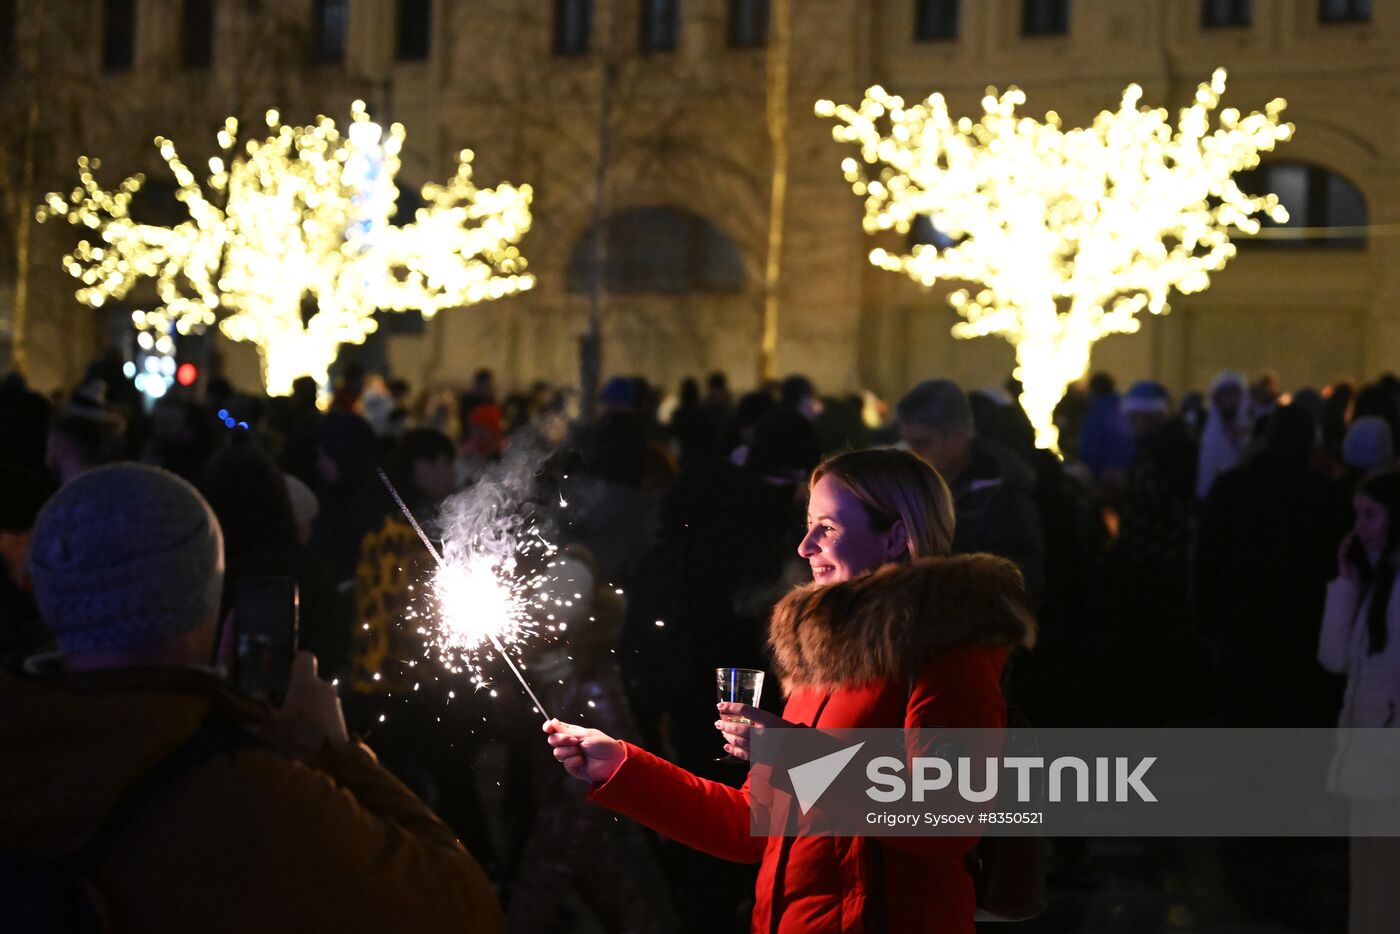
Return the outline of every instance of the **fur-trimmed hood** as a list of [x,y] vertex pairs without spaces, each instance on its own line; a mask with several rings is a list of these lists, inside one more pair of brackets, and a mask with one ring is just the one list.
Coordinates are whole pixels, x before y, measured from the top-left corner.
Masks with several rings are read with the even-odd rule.
[[1033,646],[1036,622],[1028,607],[1021,573],[1010,561],[986,554],[921,559],[910,564],[888,565],[872,573],[831,585],[809,584],[791,591],[774,609],[768,631],[776,672],[788,693],[797,688],[831,688],[889,678],[907,679],[915,675],[931,654],[961,645]]

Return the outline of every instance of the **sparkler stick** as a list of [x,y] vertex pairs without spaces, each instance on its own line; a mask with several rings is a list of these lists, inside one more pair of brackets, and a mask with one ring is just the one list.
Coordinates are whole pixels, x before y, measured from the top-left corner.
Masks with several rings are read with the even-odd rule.
[[[379,476],[403,514],[441,569],[446,567],[446,562],[425,532],[385,472],[380,468]],[[486,630],[485,634],[500,655],[505,661],[527,694],[546,721],[550,719],[548,712],[528,684],[522,674],[491,630]]]

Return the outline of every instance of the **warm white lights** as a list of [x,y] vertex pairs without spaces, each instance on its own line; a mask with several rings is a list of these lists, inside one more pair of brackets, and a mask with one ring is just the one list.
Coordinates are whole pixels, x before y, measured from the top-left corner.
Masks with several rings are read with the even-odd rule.
[[821,100],[817,115],[839,119],[834,138],[860,146],[859,158],[845,158],[842,168],[855,193],[865,198],[867,232],[893,230],[907,234],[918,216],[927,216],[950,245],[917,245],[904,254],[872,249],[870,262],[928,285],[942,279],[979,284],[953,292],[949,301],[965,320],[953,328],[957,338],[997,334],[1015,345],[1022,404],[1035,427],[1039,446],[1054,448],[1058,436],[1051,416],[1067,385],[1086,374],[1093,342],[1108,334],[1138,331],[1137,312],[1164,313],[1170,291],[1197,292],[1235,254],[1230,232],[1256,233],[1261,212],[1281,221],[1287,218],[1275,195],[1252,196],[1241,191],[1231,175],[1258,164],[1258,154],[1291,137],[1293,126],[1278,119],[1286,104],[1279,98],[1247,117],[1231,107],[1220,111],[1216,129],[1210,123],[1225,87],[1225,70],[1218,69],[1172,126],[1167,110],[1138,107],[1142,89],[1130,84],[1116,112],[1102,111],[1090,127],[1063,130],[1055,112],[1041,121],[1015,114],[1026,95],[1014,88],[999,96],[989,89],[979,122],[951,117],[941,93],[913,106],[875,86],[857,108]]
[[173,174],[189,219],[171,228],[142,224],[130,218],[130,204],[144,177],[130,176],[114,191],[103,190],[94,177],[98,160],[79,159],[80,185],[67,195],[51,192],[37,211],[39,221],[58,214],[99,234],[99,243],[84,241],[63,261],[67,271],[81,282],[76,296],[93,307],[124,297],[143,278],[154,283],[159,306],[133,313],[133,324],[168,341],[171,328],[182,335],[218,323],[228,338],[255,342],[260,348],[268,393],[287,394],[295,377],[307,374],[322,383],[341,343],[360,343],[375,327],[376,310],[420,310],[424,316],[529,289],[534,283],[517,245],[531,224],[529,185],[480,189],[472,182],[471,151],[459,153],[455,175],[445,184],[423,187],[424,206],[406,226],[392,225],[404,128],[396,123],[385,133],[356,101],[345,137],[328,117],[302,127],[282,125],[277,111],[267,112],[268,137],[238,144],[238,121],[230,118],[217,136],[223,155],[209,160],[209,175],[202,185],[180,159],[171,141],[157,137],[156,145]]

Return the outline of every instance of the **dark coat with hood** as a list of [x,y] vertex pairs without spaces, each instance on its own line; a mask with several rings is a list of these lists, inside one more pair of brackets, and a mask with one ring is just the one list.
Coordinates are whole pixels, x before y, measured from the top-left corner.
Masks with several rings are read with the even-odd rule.
[[978,435],[972,439],[969,466],[949,485],[954,497],[956,522],[952,551],[958,554],[989,553],[1011,560],[1022,573],[1032,604],[1037,604],[1044,589],[1045,546],[1035,496],[1036,477],[1034,471],[1002,442]]
[[[0,676],[0,745],[8,751],[0,775],[0,851],[36,859],[59,859],[87,851],[91,860],[88,876],[111,932],[136,932],[364,931],[500,931],[502,916],[489,880],[448,828],[355,742],[338,749],[324,748],[312,766],[291,759],[248,738],[245,730],[266,722],[266,710],[234,694],[209,672],[184,668],[153,668],[88,673]],[[224,731],[235,739],[120,806],[120,818],[108,823],[114,807],[159,763],[183,748],[200,729]],[[6,905],[0,905],[0,929],[8,930]]]
[[767,668],[764,646],[765,625],[774,605],[791,588],[801,521],[792,486],[770,486],[739,467],[717,460],[687,467],[662,502],[662,540],[644,556],[627,588],[626,622],[617,654],[645,744],[658,749],[663,741],[662,724],[669,721],[670,754],[684,767],[720,777],[726,770],[714,768],[715,735],[712,729],[715,667]]
[[316,490],[321,508],[313,521],[311,551],[327,565],[336,583],[354,580],[362,541],[392,507],[376,475],[376,439],[367,421],[349,412],[334,410],[319,420],[315,436],[317,448],[335,466],[334,482],[322,482]]
[[[1000,689],[1001,671],[1010,649],[1034,642],[1034,622],[1028,611],[1021,576],[1009,562],[987,555],[970,555],[889,566],[870,574],[828,586],[808,585],[791,592],[775,609],[769,631],[775,667],[789,696],[783,716],[791,724],[825,728],[997,728],[1005,726],[1005,705]],[[738,789],[699,778],[627,743],[626,758],[613,777],[593,789],[591,798],[685,844],[726,859],[760,864],[751,928],[757,934],[865,934],[875,931],[972,934],[976,895],[965,862],[974,838],[908,838],[756,837],[749,834],[749,784]],[[883,870],[875,869],[875,849],[883,849]]]

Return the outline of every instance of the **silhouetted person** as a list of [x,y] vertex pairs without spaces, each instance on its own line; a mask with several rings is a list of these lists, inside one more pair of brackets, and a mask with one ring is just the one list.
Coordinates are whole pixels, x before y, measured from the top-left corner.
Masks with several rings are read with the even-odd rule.
[[957,519],[952,551],[956,554],[986,552],[1010,559],[1020,568],[1033,603],[1039,600],[1044,588],[1044,544],[1033,496],[1036,476],[1007,446],[976,433],[969,401],[963,390],[950,380],[927,380],[914,387],[898,402],[897,416],[903,441],[942,476],[952,491]]
[[1197,610],[1203,632],[1218,640],[1223,718],[1226,726],[1326,726],[1336,710],[1336,681],[1318,670],[1314,660],[1317,625],[1322,613],[1326,583],[1336,570],[1336,544],[1346,526],[1346,504],[1339,499],[1335,487],[1309,467],[1316,440],[1316,426],[1309,414],[1293,405],[1277,408],[1266,426],[1261,451],[1242,466],[1219,477],[1202,510],[1196,568]]

